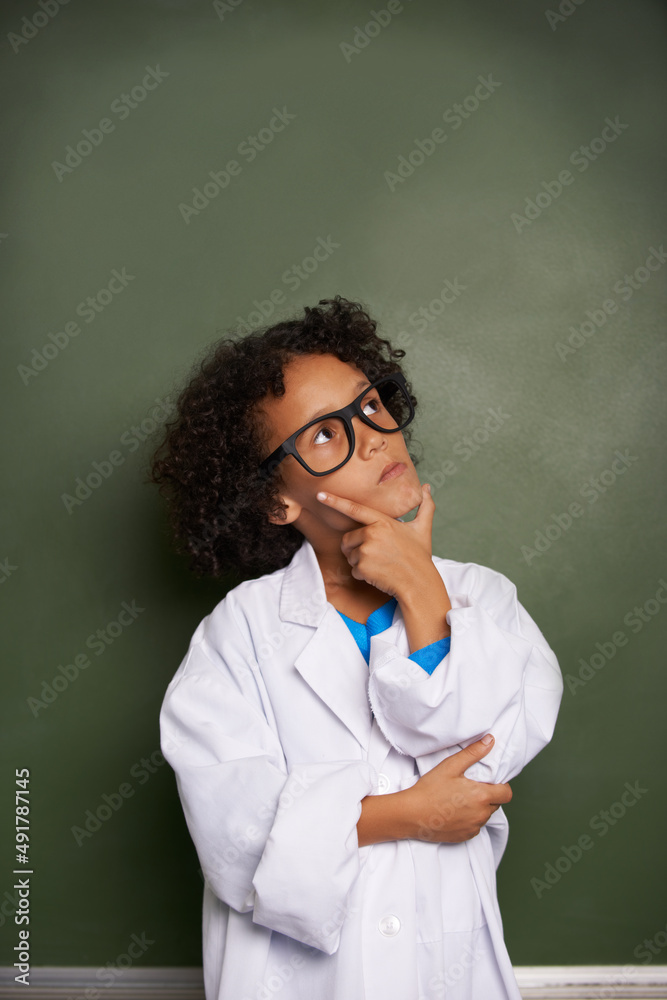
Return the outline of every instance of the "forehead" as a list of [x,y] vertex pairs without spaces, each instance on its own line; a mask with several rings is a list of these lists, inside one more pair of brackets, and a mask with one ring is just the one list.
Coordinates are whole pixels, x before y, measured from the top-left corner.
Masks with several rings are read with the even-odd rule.
[[257,407],[263,416],[266,432],[270,438],[269,445],[277,447],[282,441],[320,412],[328,412],[347,405],[361,390],[356,383],[369,381],[362,371],[352,362],[343,362],[332,354],[299,356],[287,362],[283,371],[285,394],[281,397],[274,397],[270,392]]

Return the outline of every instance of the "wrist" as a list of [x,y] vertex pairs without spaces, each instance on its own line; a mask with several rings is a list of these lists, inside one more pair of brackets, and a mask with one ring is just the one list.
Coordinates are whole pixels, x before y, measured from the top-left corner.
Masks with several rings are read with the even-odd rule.
[[397,794],[401,796],[400,803],[400,807],[397,811],[397,822],[399,833],[398,839],[418,839],[418,833],[420,826],[420,812],[421,802],[415,790],[417,781],[411,786],[404,789]]
[[406,839],[413,837],[418,825],[413,819],[414,803],[413,797],[406,795],[412,789],[405,789],[397,792],[368,795],[361,802],[362,811],[357,824],[358,847],[381,842]]
[[416,801],[413,792],[414,785],[394,793],[395,799],[395,803],[393,812],[395,823],[395,839],[414,839],[418,824],[415,817],[415,811]]
[[433,563],[429,562],[428,566],[420,570],[404,583],[397,595],[397,599],[403,611],[418,612],[426,606],[438,606],[449,610],[451,606],[443,579]]
[[444,582],[434,565],[433,573],[421,576],[419,588],[405,589],[399,600],[409,642],[411,653],[441,639],[451,637],[451,628],[445,617],[451,608],[451,603]]

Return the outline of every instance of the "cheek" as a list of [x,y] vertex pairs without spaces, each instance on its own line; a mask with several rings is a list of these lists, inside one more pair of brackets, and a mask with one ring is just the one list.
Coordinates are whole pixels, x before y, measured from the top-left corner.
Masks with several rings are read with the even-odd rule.
[[283,473],[283,481],[286,492],[301,503],[308,501],[309,497],[314,497],[316,492],[323,487],[319,484],[327,477],[314,477],[304,470],[292,455],[283,464],[290,463],[290,467],[285,469]]
[[321,477],[321,481],[317,486],[315,492],[320,489],[351,500],[360,499],[360,492],[362,488],[363,479],[360,473],[355,471],[352,462],[348,462],[341,470],[329,476]]

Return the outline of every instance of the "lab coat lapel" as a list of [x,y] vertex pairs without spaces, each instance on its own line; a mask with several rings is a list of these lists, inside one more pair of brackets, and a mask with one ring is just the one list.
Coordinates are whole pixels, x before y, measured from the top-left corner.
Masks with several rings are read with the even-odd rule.
[[[337,716],[367,751],[369,761],[376,767],[381,766],[391,747],[373,717],[367,693],[369,668],[346,624],[327,598],[322,574],[312,545],[306,538],[284,571],[278,614],[283,621],[309,625],[314,629],[313,635],[294,661],[295,667],[314,692]],[[403,656],[410,656],[409,643],[400,604],[396,605],[392,626],[370,640],[381,647],[395,645]],[[446,583],[452,607],[466,606],[469,602],[465,593],[456,593],[458,581],[454,572],[434,559],[436,566]]]
[[294,662],[295,667],[314,692],[338,717],[364,748],[368,748],[372,723],[372,714],[367,694],[368,678],[368,667],[353,637],[337,610],[327,600],[323,577],[313,548],[309,540],[305,539],[285,571],[281,590],[279,614],[282,620],[312,626],[315,632]]

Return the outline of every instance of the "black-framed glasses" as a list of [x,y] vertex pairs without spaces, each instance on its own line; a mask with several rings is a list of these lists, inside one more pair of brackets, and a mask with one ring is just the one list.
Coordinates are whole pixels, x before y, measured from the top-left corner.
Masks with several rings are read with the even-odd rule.
[[292,434],[259,465],[260,474],[267,477],[287,455],[293,455],[311,475],[322,476],[334,472],[349,460],[355,450],[355,438],[352,417],[357,416],[370,427],[385,433],[394,433],[404,429],[413,420],[415,413],[403,373],[397,372],[382,377],[367,387],[347,406],[314,419]]

